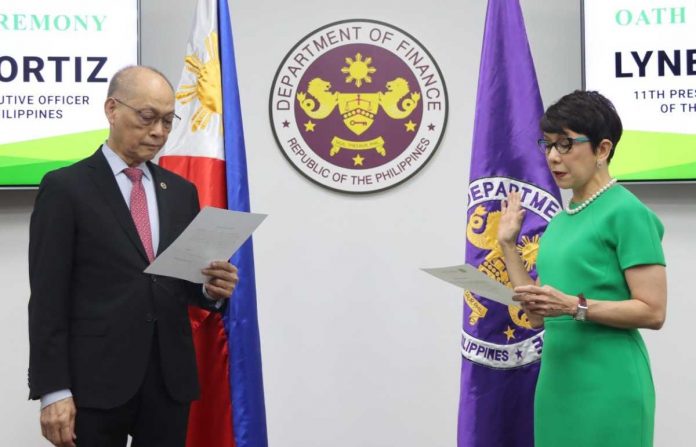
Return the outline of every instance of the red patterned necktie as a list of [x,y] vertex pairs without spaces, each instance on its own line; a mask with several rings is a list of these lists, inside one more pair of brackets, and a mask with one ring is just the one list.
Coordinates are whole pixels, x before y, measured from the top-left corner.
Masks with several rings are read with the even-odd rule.
[[147,255],[150,262],[154,261],[154,253],[152,245],[152,237],[147,203],[147,199],[142,182],[143,171],[137,168],[128,167],[122,170],[132,183],[132,188],[130,198],[130,211],[138,233],[145,249]]

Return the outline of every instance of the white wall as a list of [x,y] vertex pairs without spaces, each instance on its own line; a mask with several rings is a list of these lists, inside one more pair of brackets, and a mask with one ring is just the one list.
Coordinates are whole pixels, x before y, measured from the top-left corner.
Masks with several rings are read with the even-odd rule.
[[[274,447],[313,447],[450,446],[455,445],[460,363],[459,346],[462,305],[460,292],[417,271],[419,267],[461,262],[464,255],[465,203],[479,58],[486,1],[434,0],[425,3],[407,0],[354,0],[350,2],[232,0],[230,4],[237,55],[253,209],[270,214],[255,236],[259,306],[270,444]],[[439,149],[422,172],[401,186],[378,194],[355,197],[329,192],[305,180],[289,165],[275,145],[268,120],[267,100],[275,71],[288,50],[307,33],[329,22],[352,18],[368,18],[390,22],[415,36],[435,57],[447,83],[450,105],[448,129]],[[667,323],[661,332],[645,332],[652,358],[658,398],[656,446],[687,446],[690,438],[696,382],[690,371],[696,364],[696,356],[687,343],[696,304],[689,280],[695,267],[696,185],[649,185],[630,188],[661,216],[667,228],[664,244],[668,262],[670,297]],[[35,193],[30,191],[0,192],[0,275],[6,312],[1,314],[0,367],[0,418],[3,422],[4,445],[41,446],[36,403],[26,401],[27,330],[26,326],[28,221]],[[521,0],[545,105],[581,85],[579,2]],[[195,0],[147,0],[142,2],[142,62],[160,68],[177,83]]]

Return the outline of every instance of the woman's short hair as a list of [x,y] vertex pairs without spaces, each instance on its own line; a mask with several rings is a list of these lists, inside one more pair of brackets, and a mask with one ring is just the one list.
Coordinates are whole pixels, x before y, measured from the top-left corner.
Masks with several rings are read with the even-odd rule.
[[564,134],[566,129],[586,136],[591,140],[593,151],[597,150],[599,143],[604,139],[611,141],[612,147],[606,162],[611,161],[622,134],[623,129],[621,120],[612,102],[597,91],[585,91],[577,90],[564,96],[548,108],[540,121],[541,130],[546,133],[555,133]]

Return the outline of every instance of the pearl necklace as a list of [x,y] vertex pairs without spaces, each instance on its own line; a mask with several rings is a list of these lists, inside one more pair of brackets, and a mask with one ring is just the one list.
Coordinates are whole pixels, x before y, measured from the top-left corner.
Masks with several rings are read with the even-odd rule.
[[569,215],[573,215],[578,213],[588,206],[592,202],[604,192],[617,182],[617,178],[612,178],[608,183],[586,200],[576,207],[571,209],[569,202],[565,210]]

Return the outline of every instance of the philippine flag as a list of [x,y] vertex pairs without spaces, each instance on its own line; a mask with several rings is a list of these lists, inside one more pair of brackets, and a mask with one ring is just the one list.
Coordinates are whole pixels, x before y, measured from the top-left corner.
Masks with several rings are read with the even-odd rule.
[[[176,114],[182,118],[172,131],[159,159],[160,165],[185,177],[197,185],[201,207],[211,206],[239,211],[250,211],[245,149],[233,44],[227,0],[199,0],[189,41],[187,45],[184,68],[176,93]],[[190,407],[187,447],[267,447],[267,437],[256,300],[254,265],[252,240],[248,239],[230,261],[239,268],[240,281],[223,315],[191,307],[189,313],[193,330],[201,388],[201,398]]]

